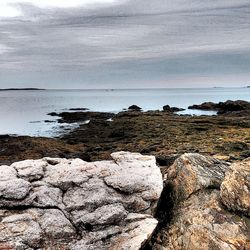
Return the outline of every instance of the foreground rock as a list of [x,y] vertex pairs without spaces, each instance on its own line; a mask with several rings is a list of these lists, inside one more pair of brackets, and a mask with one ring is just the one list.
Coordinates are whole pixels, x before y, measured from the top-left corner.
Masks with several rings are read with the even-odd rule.
[[[220,196],[220,187],[225,177],[226,171],[231,171],[230,167],[227,163],[197,154],[184,154],[176,160],[172,166],[167,171],[165,178],[166,187],[164,192],[167,196],[167,200],[161,199],[167,203],[172,199],[171,216],[171,221],[164,221],[161,228],[158,229],[158,234],[154,236],[155,241],[150,248],[156,250],[199,250],[228,249],[232,250],[241,249],[250,249],[250,233],[249,218],[232,213],[222,204]],[[225,189],[231,193],[232,190],[226,187],[230,180],[241,179],[242,171],[240,169],[232,171],[235,174],[227,174],[226,181],[223,185]],[[232,197],[227,201],[230,211],[238,200],[243,201],[242,192],[239,190],[233,194],[238,198]],[[241,169],[247,169],[245,162],[243,167],[240,163]],[[166,204],[161,204],[161,209],[167,208]],[[225,198],[231,195],[225,195],[226,191],[224,191]],[[236,209],[242,209],[242,205]],[[232,186],[235,186],[233,181]],[[247,182],[245,177],[245,184]]]
[[29,160],[15,163],[10,166],[0,166],[0,249],[80,249],[140,249],[147,241],[157,226],[157,220],[153,218],[158,200],[162,191],[162,179],[160,171],[156,165],[154,157],[122,152],[112,154],[113,161],[108,161],[88,163],[78,159],[71,160],[51,158],[45,158],[41,160]]
[[239,163],[237,163],[233,164],[230,170],[227,174],[226,177],[221,186],[221,197],[222,201],[227,207],[229,209],[236,212],[240,212],[250,216],[250,161],[249,159]]

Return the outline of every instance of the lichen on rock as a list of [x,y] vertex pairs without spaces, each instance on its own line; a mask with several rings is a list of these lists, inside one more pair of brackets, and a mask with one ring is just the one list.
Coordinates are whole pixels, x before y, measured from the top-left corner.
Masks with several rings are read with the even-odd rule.
[[153,217],[157,203],[162,191],[163,186],[162,175],[153,156],[143,156],[139,154],[126,152],[112,153],[113,160],[89,163],[78,159],[69,160],[57,158],[46,158],[39,160],[31,160],[14,163],[10,166],[0,166],[0,249],[48,249],[140,249],[148,240],[157,226],[157,220]]
[[250,159],[246,159],[245,161],[239,162],[233,164],[230,169],[227,173],[225,178],[221,186],[221,190],[220,194],[222,202],[226,205],[227,208],[233,211],[240,212],[250,216]]

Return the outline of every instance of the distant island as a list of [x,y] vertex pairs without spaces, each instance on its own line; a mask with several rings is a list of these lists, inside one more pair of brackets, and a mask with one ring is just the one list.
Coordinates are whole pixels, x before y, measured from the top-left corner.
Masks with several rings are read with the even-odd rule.
[[38,90],[44,90],[46,89],[36,88],[7,88],[3,89],[0,89],[0,91],[21,91],[26,90],[24,91]]

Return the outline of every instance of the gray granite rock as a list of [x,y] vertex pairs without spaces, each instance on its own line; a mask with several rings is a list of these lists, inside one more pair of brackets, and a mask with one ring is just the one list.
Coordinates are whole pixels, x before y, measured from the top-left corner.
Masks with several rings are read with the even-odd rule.
[[154,157],[140,155],[127,152],[119,152],[111,155],[114,160],[88,163],[78,159],[71,160],[46,158],[39,160],[29,160],[15,163],[10,166],[0,166],[0,249],[87,249],[139,249],[151,236],[157,225],[157,220],[153,218],[154,212],[163,187],[162,175],[156,164]]

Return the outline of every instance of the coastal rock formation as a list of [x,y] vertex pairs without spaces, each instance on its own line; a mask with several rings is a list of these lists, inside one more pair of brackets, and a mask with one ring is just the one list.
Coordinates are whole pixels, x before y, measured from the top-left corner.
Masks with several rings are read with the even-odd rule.
[[133,111],[141,111],[142,109],[142,108],[136,105],[133,105],[129,106],[128,110]]
[[[227,171],[231,171],[230,167],[227,163],[197,154],[184,154],[176,160],[172,166],[168,169],[164,179],[166,185],[164,193],[168,195],[167,200],[161,199],[168,203],[172,198],[173,207],[170,208],[172,213],[170,221],[164,221],[154,237],[155,241],[150,247],[154,250],[202,250],[225,249],[235,250],[238,249],[250,249],[250,230],[248,218],[232,213],[222,205],[220,195],[220,187]],[[227,186],[229,179],[234,180],[237,173],[240,169],[234,170],[233,175],[227,174],[226,180],[224,184],[224,190],[231,192]],[[230,197],[229,204],[235,204],[235,197]],[[239,199],[243,200],[240,191],[234,193],[236,197],[239,193]],[[241,168],[247,170],[247,163],[242,163]],[[167,204],[161,204],[161,209],[167,208]]]
[[222,183],[220,193],[222,201],[226,206],[229,210],[236,211],[244,213],[249,216],[250,216],[250,159],[246,160],[232,165],[230,171],[227,172],[225,179]]
[[88,120],[94,120],[92,119],[99,120],[106,120],[111,118],[115,115],[113,113],[103,112],[98,112],[82,111],[79,111],[75,112],[64,112],[60,113],[52,112],[47,114],[51,116],[57,116],[61,118],[57,120],[60,123],[69,123],[84,122]]
[[164,107],[163,105],[163,111],[171,112],[172,113],[181,111],[186,110],[181,108],[175,107],[170,107],[169,105],[165,105]]
[[124,152],[118,152],[111,155],[114,160],[88,163],[79,159],[68,160],[57,158],[46,158],[39,160],[30,160],[14,163],[10,166],[0,166],[0,249],[49,249],[132,249],[140,249],[148,240],[157,226],[157,220],[153,218],[160,195],[163,187],[162,176],[153,156],[143,156],[139,154]]
[[212,157],[205,156],[195,153],[190,153],[181,155],[168,170],[164,177],[164,178],[173,188],[174,201],[177,203],[185,200],[198,191],[207,188],[219,188],[225,176],[225,172],[229,169],[229,164],[225,162],[216,159]]
[[210,102],[205,102],[199,105],[193,105],[188,107],[188,109],[192,109],[209,110],[213,110],[218,111],[218,114],[223,114],[235,112],[241,112],[246,111],[247,113],[250,109],[250,102],[245,101],[241,100],[234,101],[230,100],[226,100],[228,101],[216,103]]

